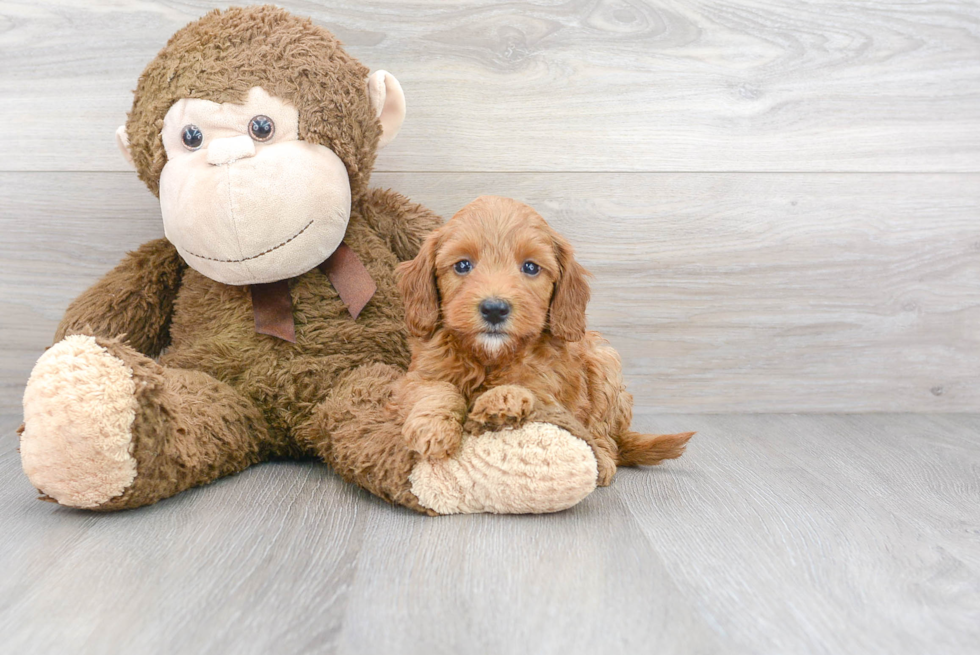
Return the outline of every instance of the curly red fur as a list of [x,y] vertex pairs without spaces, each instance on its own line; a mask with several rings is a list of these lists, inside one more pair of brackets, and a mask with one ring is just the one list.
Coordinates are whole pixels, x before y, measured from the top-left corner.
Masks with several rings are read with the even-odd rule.
[[[619,355],[597,332],[587,332],[585,311],[590,295],[587,271],[575,260],[572,247],[529,206],[507,198],[484,196],[464,207],[450,221],[430,235],[415,260],[399,265],[398,274],[409,329],[415,336],[412,363],[394,398],[406,418],[404,434],[412,450],[439,455],[451,454],[460,443],[463,415],[491,430],[521,424],[535,404],[564,407],[593,434],[602,485],[610,481],[616,465],[649,465],[680,456],[692,434],[644,435],[631,431],[632,397],[625,389]],[[481,312],[481,303],[491,299],[506,303],[508,311],[505,321],[493,326]],[[464,259],[472,268],[461,274],[453,267]],[[531,275],[523,267],[529,261],[539,269]]]

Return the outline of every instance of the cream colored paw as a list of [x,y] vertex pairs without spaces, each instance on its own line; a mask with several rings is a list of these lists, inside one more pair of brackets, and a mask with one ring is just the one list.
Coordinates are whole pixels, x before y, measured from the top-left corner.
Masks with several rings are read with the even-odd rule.
[[595,489],[598,471],[596,459],[589,445],[560,428],[547,423],[529,423],[518,429],[484,433],[475,437],[466,437],[456,457],[442,460],[425,460],[417,463],[410,476],[412,490],[422,505],[441,514],[490,512],[514,514],[557,512],[575,505]]
[[132,437],[131,429],[138,409],[132,370],[89,336],[72,335],[57,343],[42,355],[33,369],[24,394],[24,430],[21,436],[20,449],[23,468],[35,488],[64,505],[81,508],[94,508],[119,495],[132,483],[136,475],[136,462],[131,453]]

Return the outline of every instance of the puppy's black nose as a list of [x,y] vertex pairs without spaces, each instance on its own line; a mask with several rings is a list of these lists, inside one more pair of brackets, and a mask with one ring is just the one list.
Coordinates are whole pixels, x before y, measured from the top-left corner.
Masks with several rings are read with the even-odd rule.
[[492,298],[482,301],[479,307],[482,316],[490,325],[498,325],[506,320],[511,308],[509,303],[500,299]]

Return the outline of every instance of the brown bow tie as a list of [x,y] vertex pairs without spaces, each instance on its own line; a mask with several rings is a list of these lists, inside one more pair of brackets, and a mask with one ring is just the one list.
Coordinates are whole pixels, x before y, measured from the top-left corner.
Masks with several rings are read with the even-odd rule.
[[[358,255],[346,243],[342,242],[331,256],[317,267],[329,280],[355,320],[376,291],[376,285]],[[276,337],[292,343],[296,341],[291,297],[288,280],[281,280],[275,282],[251,285],[251,292],[256,332]]]

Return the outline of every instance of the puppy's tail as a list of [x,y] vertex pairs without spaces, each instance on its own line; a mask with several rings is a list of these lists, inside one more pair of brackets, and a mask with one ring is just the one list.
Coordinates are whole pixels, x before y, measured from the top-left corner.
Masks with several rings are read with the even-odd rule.
[[695,433],[691,432],[660,435],[650,435],[629,431],[616,439],[619,449],[617,461],[618,466],[655,465],[660,464],[663,460],[678,458],[683,454],[687,443]]

